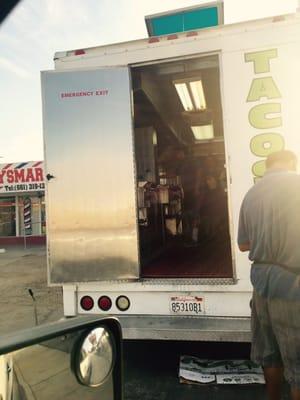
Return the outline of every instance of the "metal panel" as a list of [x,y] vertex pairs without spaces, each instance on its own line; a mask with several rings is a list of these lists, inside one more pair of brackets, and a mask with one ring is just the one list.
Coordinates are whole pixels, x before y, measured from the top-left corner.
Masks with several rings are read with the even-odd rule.
[[[151,315],[170,316],[175,315],[178,319],[183,315],[188,315],[183,313],[174,313],[171,307],[171,298],[175,296],[180,296],[187,297],[191,296],[203,299],[203,308],[202,313],[193,314],[196,316],[217,317],[221,316],[228,318],[236,317],[241,318],[250,316],[250,308],[251,292],[216,292],[208,291],[208,292],[197,290],[196,291],[186,290],[179,286],[175,287],[173,291],[169,292],[160,292],[150,291],[143,287],[139,292],[130,292],[130,290],[116,290],[112,291],[109,289],[105,290],[104,288],[93,291],[87,286],[85,291],[80,284],[80,291],[77,289],[76,309],[79,314],[93,314],[104,313],[123,315]],[[98,298],[104,294],[108,295],[112,301],[112,305],[109,311],[105,312],[98,307]],[[130,302],[130,308],[124,312],[119,310],[116,304],[118,297],[123,294],[127,296]],[[80,302],[82,298],[87,295],[92,297],[94,301],[94,307],[87,311],[82,309]],[[74,302],[74,297],[70,292],[68,303]]]
[[118,315],[118,319],[122,327],[123,339],[154,340],[176,340],[199,341],[243,342],[251,342],[250,318],[220,318],[192,317],[148,316],[122,316]]
[[130,79],[128,68],[112,68],[106,69],[54,72],[42,72],[43,103],[46,173],[54,177],[47,183],[47,217],[49,264],[49,283],[97,281],[112,279],[136,279],[139,275],[135,185],[133,151]]

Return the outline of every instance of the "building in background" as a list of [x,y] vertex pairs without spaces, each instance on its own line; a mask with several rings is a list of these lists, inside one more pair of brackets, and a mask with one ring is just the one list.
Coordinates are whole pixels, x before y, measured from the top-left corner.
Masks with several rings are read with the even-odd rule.
[[0,164],[0,246],[12,244],[23,244],[25,235],[27,244],[44,244],[46,236],[45,207],[45,192],[44,169],[43,161],[31,161],[29,162],[23,162],[7,164]]

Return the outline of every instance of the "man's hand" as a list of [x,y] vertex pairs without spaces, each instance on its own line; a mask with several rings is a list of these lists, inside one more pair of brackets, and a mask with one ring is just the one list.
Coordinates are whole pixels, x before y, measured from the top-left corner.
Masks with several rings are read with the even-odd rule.
[[250,243],[244,243],[242,244],[238,244],[238,246],[241,252],[245,252],[250,250]]

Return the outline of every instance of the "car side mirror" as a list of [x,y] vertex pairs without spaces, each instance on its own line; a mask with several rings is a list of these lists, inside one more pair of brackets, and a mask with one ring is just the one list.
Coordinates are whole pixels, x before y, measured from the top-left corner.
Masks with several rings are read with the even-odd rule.
[[39,400],[68,399],[85,399],[122,400],[122,341],[121,328],[117,319],[109,317],[91,317],[87,316],[58,321],[51,324],[35,327],[29,330],[24,330],[0,339],[0,400],[23,400],[35,399]]

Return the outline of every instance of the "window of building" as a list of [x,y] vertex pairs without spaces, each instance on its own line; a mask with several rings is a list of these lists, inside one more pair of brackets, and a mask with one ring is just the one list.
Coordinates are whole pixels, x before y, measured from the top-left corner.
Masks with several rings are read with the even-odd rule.
[[15,198],[13,197],[3,197],[1,198],[0,199],[0,236],[15,236],[16,234],[16,229],[15,208]]
[[[30,200],[30,205],[29,209],[30,215],[29,221],[27,226],[31,227],[26,231],[26,235],[42,235],[46,234],[45,209],[45,199],[43,195],[35,194],[30,196],[26,195],[23,196],[19,196],[19,235],[22,236],[24,235],[24,219],[26,215],[27,219],[28,217],[28,209],[26,210],[25,211],[24,206],[29,197]],[[27,212],[24,216],[24,211],[25,213]]]

